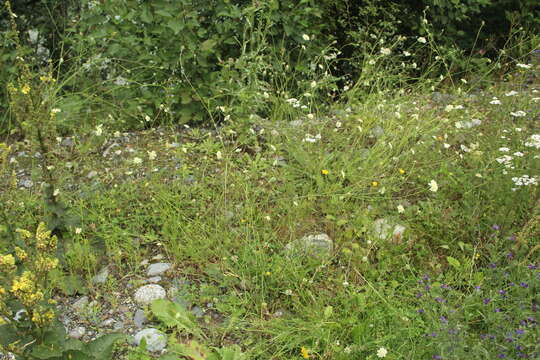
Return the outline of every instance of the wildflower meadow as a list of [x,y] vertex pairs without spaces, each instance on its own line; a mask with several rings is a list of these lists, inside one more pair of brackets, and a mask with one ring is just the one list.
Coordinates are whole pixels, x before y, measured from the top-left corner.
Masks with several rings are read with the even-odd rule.
[[68,0],[0,1],[0,327],[0,359],[167,360],[531,359],[540,359],[540,11],[536,1],[346,1],[329,1]]

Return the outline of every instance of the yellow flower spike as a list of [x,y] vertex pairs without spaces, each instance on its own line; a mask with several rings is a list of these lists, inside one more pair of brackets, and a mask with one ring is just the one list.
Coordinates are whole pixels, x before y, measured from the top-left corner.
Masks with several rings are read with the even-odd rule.
[[26,252],[21,248],[19,247],[15,247],[15,253],[17,257],[18,258],[22,261],[24,261],[27,257],[28,256]]
[[2,266],[10,268],[14,266],[15,264],[15,259],[12,254],[8,254],[6,255],[0,255],[0,266]]
[[307,359],[311,356],[309,356],[309,351],[305,347],[301,347],[300,352],[301,352],[301,356],[305,359]]
[[28,239],[32,238],[32,234],[27,230],[23,229],[16,229],[15,231],[20,234],[23,238]]
[[407,172],[403,169],[401,168],[398,170],[401,175],[402,173],[402,175],[406,173]]
[[373,186],[371,187],[378,187],[379,186],[379,182],[376,181],[372,181],[371,185]]
[[329,174],[329,170],[325,169],[322,169],[321,172],[321,174],[326,176],[327,175]]
[[270,276],[271,274],[272,273],[268,271],[266,272],[265,273],[266,276]]

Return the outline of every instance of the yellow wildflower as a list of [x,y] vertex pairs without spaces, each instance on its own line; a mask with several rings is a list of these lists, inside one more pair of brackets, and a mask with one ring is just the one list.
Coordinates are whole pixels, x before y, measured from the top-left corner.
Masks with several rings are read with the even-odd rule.
[[329,170],[325,169],[322,169],[321,171],[322,175],[328,175],[329,174]]
[[28,230],[22,229],[16,229],[15,231],[20,234],[23,238],[28,239],[29,239],[33,236],[32,235]]
[[272,273],[268,271],[266,272],[265,273],[266,276],[270,276],[271,274]]
[[379,186],[379,182],[375,181],[374,181],[371,183],[372,187],[378,187]]
[[309,354],[308,349],[304,348],[306,347],[301,347],[300,352],[301,350],[301,355],[304,359],[308,359],[310,357]]
[[24,261],[27,257],[28,256],[27,253],[23,249],[19,247],[15,247],[15,253],[17,257],[18,258],[22,261]]
[[401,168],[397,171],[399,171],[399,173],[403,175],[403,173],[404,175],[406,171],[403,169]]
[[26,84],[21,87],[21,92],[26,95],[30,93],[31,87],[27,84]]
[[8,254],[3,256],[0,255],[0,266],[2,266],[11,267],[15,265],[15,259],[12,254]]

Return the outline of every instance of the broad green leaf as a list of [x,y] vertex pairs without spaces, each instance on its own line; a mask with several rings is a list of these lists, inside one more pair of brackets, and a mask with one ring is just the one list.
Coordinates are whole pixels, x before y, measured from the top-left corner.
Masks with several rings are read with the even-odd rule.
[[201,50],[205,52],[212,50],[212,48],[216,45],[216,41],[212,39],[208,39],[203,42],[202,43],[200,47]]
[[200,331],[198,326],[195,321],[191,312],[181,305],[177,303],[164,299],[158,299],[151,303],[151,311],[166,327],[175,327],[179,330],[183,330],[187,333],[202,337],[202,333]]
[[243,360],[247,359],[246,355],[242,352],[240,347],[238,345],[234,345],[228,347],[218,348],[215,350],[218,357],[216,360]]
[[168,27],[172,29],[175,35],[177,35],[184,27],[184,23],[182,20],[178,19],[171,19],[167,24]]
[[450,256],[447,256],[447,260],[449,264],[457,270],[458,269],[460,269],[461,265],[459,261],[456,259]]
[[118,333],[111,333],[102,336],[89,343],[85,347],[85,352],[91,355],[97,359],[111,359],[113,350],[115,342],[121,341],[126,339],[126,335]]
[[183,344],[177,343],[169,347],[169,351],[174,354],[186,357],[191,360],[207,360],[209,351],[207,348],[195,341],[190,341],[189,343]]

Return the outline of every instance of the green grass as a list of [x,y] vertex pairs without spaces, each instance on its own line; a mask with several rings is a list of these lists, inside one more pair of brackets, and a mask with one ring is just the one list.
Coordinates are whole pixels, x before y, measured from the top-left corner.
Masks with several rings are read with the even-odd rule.
[[[112,130],[76,135],[73,147],[54,146],[59,195],[80,222],[70,227],[66,238],[65,272],[81,277],[89,294],[114,305],[113,290],[131,296],[130,284],[139,284],[145,271],[140,261],[162,253],[176,268],[165,283],[181,278],[190,280],[189,299],[204,309],[209,302],[216,317],[204,316],[198,324],[206,335],[205,345],[220,347],[237,343],[251,359],[299,359],[304,346],[312,359],[375,359],[379,347],[387,348],[389,359],[426,359],[438,353],[438,341],[425,336],[430,324],[417,313],[415,290],[423,273],[460,289],[465,298],[471,286],[484,282],[481,269],[507,246],[507,236],[518,233],[534,212],[538,195],[537,185],[516,187],[510,178],[527,174],[534,177],[540,170],[539,149],[523,145],[531,135],[539,133],[538,92],[526,87],[513,96],[505,96],[512,88],[501,83],[473,95],[455,93],[446,101],[434,101],[426,91],[403,96],[375,95],[309,118],[297,114],[300,125],[278,119],[256,120],[233,135],[231,125],[214,130],[162,128],[132,134],[103,158],[104,141],[116,139]],[[37,185],[31,190],[3,189],[4,207],[12,227],[31,228],[45,215]],[[319,258],[305,254],[287,255],[286,244],[304,235],[326,233],[335,241],[332,256]],[[402,235],[381,239],[374,231],[375,220],[385,218],[391,225],[400,224],[406,228]],[[90,279],[106,263],[114,267],[113,280],[101,287],[92,285]],[[31,158],[19,157],[9,170],[36,169]],[[519,151],[524,156],[514,156],[513,169],[507,169],[495,159]],[[455,123],[480,119],[479,127],[457,128]],[[531,250],[539,236],[532,236],[521,248]],[[185,343],[187,336],[173,332],[169,336]],[[501,227],[500,236],[492,237],[494,223]],[[512,117],[510,113],[520,110],[527,114],[523,117]],[[437,192],[429,191],[432,179],[438,184]],[[16,151],[26,150],[25,143],[15,143]],[[537,260],[535,249],[524,262]],[[495,95],[503,104],[489,104]],[[150,160],[148,151],[156,151],[157,158]],[[464,106],[450,111],[449,104]],[[470,358],[482,358],[477,350]],[[88,179],[91,170],[99,174]],[[458,260],[452,267],[448,259]],[[135,156],[143,161],[135,165]]]

